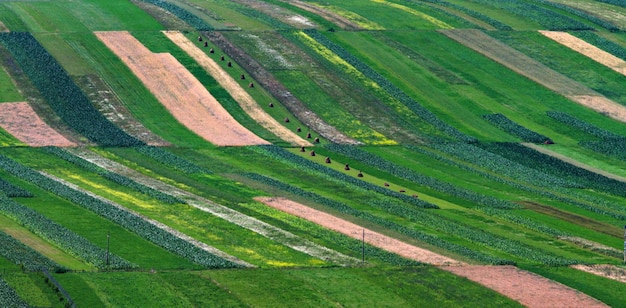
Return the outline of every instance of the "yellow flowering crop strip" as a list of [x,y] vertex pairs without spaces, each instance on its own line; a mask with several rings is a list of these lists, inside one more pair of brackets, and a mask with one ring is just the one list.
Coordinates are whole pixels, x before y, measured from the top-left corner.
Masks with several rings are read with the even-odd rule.
[[321,8],[328,10],[337,14],[345,18],[354,23],[360,27],[366,30],[386,30],[383,26],[371,21],[360,15],[350,11],[348,11],[338,7],[330,5],[331,6],[320,5],[322,4],[312,3]]
[[[298,32],[294,35],[310,48],[350,76],[364,84],[364,86],[373,90],[378,93],[384,92],[376,83],[366,77],[354,67],[336,54],[303,32]],[[372,129],[359,129],[357,128],[348,132],[354,139],[365,140],[368,144],[377,145],[397,145],[396,141],[387,138],[382,134]],[[350,124],[351,127],[368,127],[358,120],[353,120]]]
[[452,26],[444,22],[422,12],[413,9],[406,6],[386,1],[387,0],[369,0],[372,2],[383,4],[403,11],[423,19],[433,24],[442,29],[453,29]]

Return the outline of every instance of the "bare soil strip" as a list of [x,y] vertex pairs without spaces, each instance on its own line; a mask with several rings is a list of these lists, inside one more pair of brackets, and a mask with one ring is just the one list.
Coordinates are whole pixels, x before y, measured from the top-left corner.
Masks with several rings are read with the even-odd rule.
[[133,72],[178,121],[206,140],[219,146],[239,146],[265,144],[270,143],[255,135],[236,121],[191,73],[170,54],[157,54],[151,52],[129,33],[125,31],[118,32],[95,32],[96,36],[108,46]]
[[162,223],[140,214],[112,201],[100,196],[62,179],[44,172],[40,172],[41,174],[74,190],[79,191],[115,207],[121,210],[132,214],[139,217],[143,220],[193,245],[214,255],[246,267],[253,267],[255,266],[228,254],[224,253],[224,252],[197,240],[185,234]]
[[254,99],[220,66],[204,52],[191,41],[181,33],[177,31],[163,31],[164,34],[188,54],[212,76],[216,79],[219,84],[233,97],[247,114],[257,122],[280,138],[290,143],[295,146],[312,146],[312,144],[287,128],[281,124],[264,111]]
[[572,265],[571,267],[576,269],[607,278],[622,282],[622,283],[626,283],[626,269],[612,265],[607,264],[589,265],[577,264],[579,265]]
[[342,16],[328,10],[322,8],[313,4],[302,1],[296,0],[292,0],[290,1],[282,1],[292,5],[299,8],[317,15],[338,26],[343,29],[348,30],[365,30],[357,24]]
[[7,27],[6,26],[1,20],[0,23],[0,32],[10,32],[10,29]]
[[105,158],[95,153],[85,149],[78,148],[68,149],[68,150],[84,159],[110,171],[126,176],[139,183],[168,194],[185,200],[189,205],[205,212],[210,213],[225,220],[252,231],[293,249],[323,260],[337,264],[347,266],[358,265],[360,261],[323,246],[314,243],[252,217],[246,215],[204,198],[142,174],[118,163]]
[[556,282],[513,266],[479,266],[469,265],[415,246],[404,243],[395,239],[372,231],[347,221],[284,198],[260,197],[255,199],[269,206],[313,222],[330,229],[360,240],[365,232],[365,241],[372,245],[414,260],[430,264],[437,265],[442,269],[467,278],[517,301],[528,307],[609,307],[604,304],[578,291]]
[[362,227],[350,222],[320,211],[284,198],[262,197],[257,197],[255,200],[262,202],[269,206],[316,223],[330,229],[352,237],[359,240],[363,240],[363,231],[365,234],[365,242],[374,246],[390,251],[407,258],[434,265],[459,265],[463,263],[421,248],[407,244],[396,239]]
[[566,156],[550,150],[540,145],[529,143],[521,143],[525,146],[533,149],[544,154],[554,157],[573,165],[589,171],[598,174],[602,175],[609,178],[624,182],[626,182],[626,178],[622,177],[588,165],[582,163]]
[[30,146],[40,147],[41,146],[52,146],[65,147],[76,146],[77,144],[69,140],[47,124],[39,117],[28,103],[24,102],[19,102],[15,103],[0,103],[0,126],[9,133]]
[[585,41],[566,32],[552,31],[538,31],[543,35],[573,50],[590,58],[595,61],[608,67],[623,75],[626,75],[626,61],[619,58]]
[[314,28],[319,27],[315,23],[304,17],[286,9],[276,5],[257,0],[230,0],[232,1],[259,11],[264,13],[282,22],[292,26],[299,29]]
[[440,30],[441,33],[505,66],[514,71],[540,84],[553,91],[565,96],[569,99],[573,101],[596,111],[607,115],[619,121],[626,122],[626,107],[610,100],[589,88],[559,73],[505,44],[493,38],[479,30]]
[[525,271],[513,266],[450,266],[441,268],[443,269],[481,284],[523,304],[528,307],[549,307],[554,308],[561,307],[565,308],[578,307],[608,307],[607,305],[578,291],[559,283],[529,272]]

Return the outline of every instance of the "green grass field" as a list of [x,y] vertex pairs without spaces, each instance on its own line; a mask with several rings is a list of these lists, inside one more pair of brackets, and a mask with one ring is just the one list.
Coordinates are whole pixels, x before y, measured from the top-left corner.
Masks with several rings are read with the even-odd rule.
[[[5,215],[0,216],[1,230],[69,270],[53,274],[79,307],[146,307],[150,306],[217,307],[423,307],[503,307],[523,305],[490,289],[430,265],[424,265],[260,203],[255,197],[284,197],[366,228],[469,264],[512,264],[580,291],[612,307],[623,307],[623,283],[571,268],[571,264],[611,265],[625,272],[622,258],[626,165],[623,159],[583,146],[587,141],[623,142],[626,124],[565,98],[566,90],[594,91],[626,106],[625,77],[541,35],[536,30],[592,31],[613,46],[615,55],[626,50],[626,34],[608,26],[623,19],[624,8],[598,1],[446,1],[356,0],[334,1],[169,0],[165,3],[146,1],[7,1],[0,1],[0,30],[29,32],[49,52],[101,113],[118,113],[116,125],[152,140],[161,139],[172,145],[161,148],[105,147],[86,142],[71,153],[89,153],[89,160],[119,177],[117,182],[94,170],[71,163],[42,148],[28,147],[0,127],[0,153],[36,171],[49,174],[241,260],[257,268],[207,270],[178,251],[161,247],[170,240],[150,238],[128,222],[99,215],[82,200],[71,200],[30,173],[16,173],[10,163],[2,160],[0,178],[32,193],[34,197],[6,197],[64,227],[138,266],[134,269],[112,271],[89,264]],[[236,120],[274,146],[217,147],[191,132],[174,118],[132,72],[94,35],[93,31],[128,31],[154,53],[170,53],[193,74]],[[273,118],[303,137],[309,132],[315,137],[334,130],[362,142],[364,146],[332,145],[332,135],[304,151],[285,142],[254,121],[208,73],[163,34],[162,30],[180,30],[221,66]],[[78,140],[87,141],[55,115],[43,95],[54,82],[35,82],[22,69],[20,61],[0,45],[0,103],[27,101],[50,126]],[[21,267],[0,256],[0,276],[30,307],[64,307],[61,296],[42,274]],[[556,143],[533,146],[562,156],[561,161],[519,145],[523,138],[499,128],[484,117],[497,114]],[[521,63],[512,57],[514,49],[546,66],[533,73],[560,77],[551,84],[525,76],[500,62]],[[551,112],[563,113],[616,135],[609,140],[556,119]],[[141,190],[140,185],[180,198],[180,202],[167,202]],[[316,246],[341,254],[345,263],[309,249]],[[307,121],[314,116],[331,125],[330,129]],[[495,44],[480,47],[476,39],[482,37]],[[65,96],[61,102],[71,107],[75,99]],[[285,106],[297,97],[303,106]],[[136,186],[120,183],[119,178],[136,181]],[[565,89],[547,89],[560,81]],[[493,55],[494,47],[511,53]],[[214,29],[201,33],[193,26]],[[267,72],[245,71],[256,66]],[[563,162],[580,163],[584,170]],[[220,34],[227,40],[213,44]]]

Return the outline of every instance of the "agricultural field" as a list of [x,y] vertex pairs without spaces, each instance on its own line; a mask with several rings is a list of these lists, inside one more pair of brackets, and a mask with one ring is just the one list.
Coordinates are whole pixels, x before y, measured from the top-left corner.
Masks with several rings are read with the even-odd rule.
[[624,227],[626,223],[626,63],[626,6],[620,1],[562,0],[355,0],[333,1],[301,0],[115,0],[33,1],[0,0],[0,306],[5,307],[291,307],[295,306],[392,307],[625,307]]

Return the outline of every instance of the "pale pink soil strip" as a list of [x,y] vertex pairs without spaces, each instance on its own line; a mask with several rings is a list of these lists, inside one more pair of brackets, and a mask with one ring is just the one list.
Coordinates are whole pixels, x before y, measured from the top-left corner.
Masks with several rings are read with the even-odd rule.
[[222,87],[228,91],[230,95],[234,98],[248,115],[257,122],[280,138],[294,145],[301,146],[311,146],[312,144],[299,136],[278,122],[262,109],[258,104],[229,74],[204,52],[191,41],[181,33],[177,31],[164,31],[163,33],[194,59],[201,66],[212,76],[213,76]]
[[282,211],[302,218],[359,240],[363,238],[363,231],[365,231],[365,242],[377,247],[420,262],[437,265],[442,269],[467,278],[519,302],[528,307],[609,307],[604,304],[578,291],[556,282],[513,266],[473,266],[394,239],[318,210],[284,198],[266,197],[258,197],[254,199]]
[[39,117],[28,103],[24,102],[17,102],[15,103],[0,103],[0,126],[9,133],[21,141],[31,146],[56,146],[63,147],[76,146],[76,143],[70,141],[47,124]]
[[543,35],[565,46],[594,60],[595,61],[608,67],[623,75],[626,75],[626,61],[623,60],[579,38],[565,32],[553,31],[538,31]]
[[393,238],[365,228],[350,222],[320,211],[284,198],[264,197],[258,197],[254,199],[261,202],[269,206],[313,222],[332,230],[339,232],[359,240],[363,240],[363,232],[365,232],[365,241],[369,244],[397,254],[410,259],[425,263],[437,265],[459,265],[463,263],[418,247],[405,243]]
[[601,302],[580,292],[561,284],[538,275],[525,271],[513,266],[447,266],[449,267],[440,267],[457,275],[465,277],[500,293],[510,298],[515,300],[528,307],[547,307],[554,308],[561,307],[565,308],[580,307],[609,307]]
[[221,146],[240,146],[249,145],[268,144],[270,143],[260,138],[238,123],[193,75],[170,54],[156,54],[151,52],[129,33],[125,31],[118,32],[96,32],[97,37],[107,45],[133,72],[178,121],[195,133],[211,143]]

